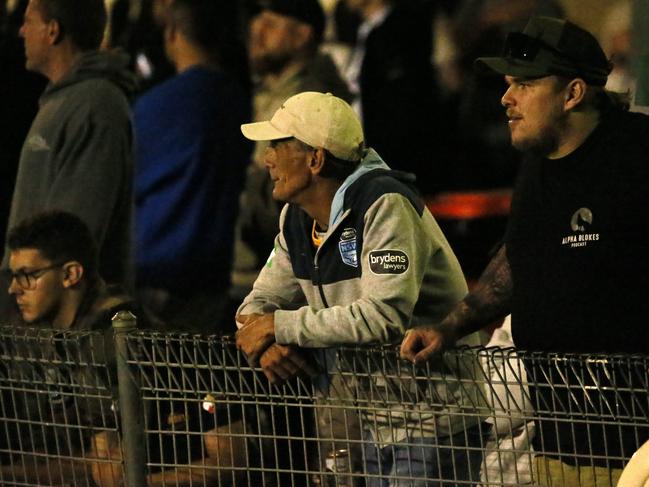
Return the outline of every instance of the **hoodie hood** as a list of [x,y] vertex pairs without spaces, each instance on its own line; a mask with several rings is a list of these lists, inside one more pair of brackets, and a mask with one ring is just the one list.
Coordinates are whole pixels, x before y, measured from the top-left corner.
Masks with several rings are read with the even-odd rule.
[[390,170],[390,167],[385,163],[374,149],[368,148],[365,152],[357,169],[350,175],[346,179],[336,192],[332,201],[329,224],[329,228],[332,228],[342,215],[344,211],[344,199],[346,190],[357,180],[366,173],[377,169]]
[[79,60],[65,76],[56,83],[48,85],[48,86],[43,94],[43,98],[69,86],[90,79],[100,79],[109,81],[118,87],[130,101],[135,94],[137,86],[135,75],[128,69],[129,65],[129,56],[124,51],[118,50],[112,51],[92,51],[82,54]]

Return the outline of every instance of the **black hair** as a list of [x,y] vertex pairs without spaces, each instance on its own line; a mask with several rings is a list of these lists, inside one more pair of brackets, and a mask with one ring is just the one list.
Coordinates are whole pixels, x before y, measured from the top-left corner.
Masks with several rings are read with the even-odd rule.
[[37,0],[37,8],[41,13],[45,21],[56,20],[59,24],[63,36],[71,41],[81,51],[95,50],[99,47],[102,41],[107,20],[107,15],[104,0]]
[[93,281],[98,277],[97,248],[88,226],[77,216],[67,212],[54,210],[37,214],[21,222],[10,230],[8,236],[8,246],[11,251],[28,248],[38,250],[47,259],[53,262],[60,262],[77,261],[84,267],[84,275],[89,281]]
[[617,110],[628,111],[631,104],[631,96],[630,91],[624,92],[616,92],[605,89],[601,87],[594,87],[594,95],[592,103],[600,113],[605,113],[612,110]]
[[243,18],[239,3],[231,0],[174,0],[169,7],[169,18],[183,35],[206,51],[220,68],[232,75],[248,93],[251,89],[248,62],[243,33]]

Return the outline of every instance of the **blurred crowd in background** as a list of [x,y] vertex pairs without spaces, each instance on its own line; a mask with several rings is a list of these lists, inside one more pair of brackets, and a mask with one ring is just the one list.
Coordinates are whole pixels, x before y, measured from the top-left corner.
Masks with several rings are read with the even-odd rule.
[[[267,120],[287,97],[302,91],[329,91],[351,103],[363,121],[367,146],[375,148],[392,168],[414,173],[421,193],[430,199],[444,192],[511,188],[521,157],[511,148],[505,114],[499,101],[505,85],[501,77],[477,78],[471,66],[477,56],[498,55],[507,32],[521,29],[532,15],[571,16],[577,4],[590,9],[596,2],[570,2],[553,0],[265,0],[215,0],[219,18],[203,19],[218,47],[215,64],[240,86],[241,107],[234,107],[236,97],[229,99],[228,112],[237,111],[241,119]],[[153,92],[182,70],[181,49],[169,29],[166,10],[171,0],[105,0],[110,17],[102,48],[126,50],[130,57],[130,68],[138,80],[137,94],[132,99],[137,152],[135,178],[136,231],[135,244],[137,289],[152,309],[171,296],[184,298],[198,265],[210,270],[220,264],[196,256],[202,251],[192,247],[193,261],[170,263],[159,257],[160,268],[179,269],[164,277],[148,271],[145,260],[157,255],[145,240],[155,234],[156,246],[165,239],[152,225],[161,214],[178,214],[178,208],[162,208],[163,204],[192,205],[186,199],[172,202],[167,195],[148,208],[139,192],[150,175],[145,172],[158,144],[169,154],[158,132],[146,135],[147,123],[159,124],[165,113],[181,116],[182,104],[164,100],[165,91]],[[231,177],[220,189],[205,187],[206,192],[229,194],[217,211],[229,208],[228,215],[211,213],[208,219],[221,221],[213,240],[202,223],[184,230],[187,240],[222,241],[217,260],[225,263],[212,275],[229,275],[206,284],[220,294],[230,285],[229,268],[232,264],[234,288],[228,290],[226,301],[237,302],[245,295],[273,245],[280,205],[269,196],[272,189],[263,165],[263,147],[240,147],[231,158],[232,169],[218,168],[217,178]],[[1,0],[0,9],[0,233],[5,234],[20,152],[47,79],[25,69],[24,45],[19,33],[27,0]],[[634,20],[644,3],[622,0],[607,4],[598,18],[600,31],[593,29],[616,66],[607,86],[616,91],[634,90],[633,59]],[[197,309],[197,303],[214,303],[214,293],[205,292],[200,301],[189,301],[190,308]],[[204,187],[210,179],[200,172],[194,175]],[[175,321],[175,315],[161,312],[164,321]],[[221,302],[216,315],[232,308]],[[235,131],[225,134],[225,138],[243,138]],[[161,216],[159,225],[177,225]],[[174,247],[173,256],[184,254]],[[182,269],[191,274],[185,280]]]

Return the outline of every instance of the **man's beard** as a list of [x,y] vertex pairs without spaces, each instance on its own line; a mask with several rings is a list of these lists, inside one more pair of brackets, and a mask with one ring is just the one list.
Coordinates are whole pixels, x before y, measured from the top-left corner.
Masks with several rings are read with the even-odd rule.
[[511,141],[514,148],[522,152],[544,157],[552,153],[558,149],[559,141],[559,131],[554,127],[550,127],[540,134],[533,138],[529,138],[516,142]]
[[534,137],[530,137],[526,139],[515,142],[512,139],[512,144],[514,148],[522,152],[542,157],[546,157],[558,150],[561,134],[565,129],[565,121],[568,116],[558,111],[550,118],[554,121],[549,124]]
[[285,52],[280,53],[268,53],[251,59],[251,69],[253,73],[258,76],[274,75],[282,72],[292,59],[292,54]]

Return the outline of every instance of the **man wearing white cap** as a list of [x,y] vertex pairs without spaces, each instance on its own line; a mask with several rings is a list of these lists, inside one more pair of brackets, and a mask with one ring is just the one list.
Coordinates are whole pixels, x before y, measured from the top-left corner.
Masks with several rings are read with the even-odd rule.
[[[271,141],[264,158],[273,183],[273,198],[287,203],[282,211],[274,250],[238,311],[237,344],[253,365],[260,364],[270,381],[286,380],[301,370],[313,373],[302,350],[398,341],[412,322],[416,305],[417,320],[434,321],[443,316],[467,291],[462,271],[442,232],[405,175],[391,170],[373,149],[364,149],[364,137],[360,122],[348,104],[334,95],[306,91],[288,99],[269,121],[242,125],[242,131],[248,139]],[[457,445],[479,446],[479,415],[454,422],[440,408],[439,415],[417,413],[392,415],[390,409],[365,414],[372,430],[366,431],[365,464],[369,485],[385,485],[382,477],[398,483],[399,479],[454,477],[458,480],[477,479],[481,457],[477,448],[465,451]],[[457,404],[461,392],[446,389],[449,403]],[[442,448],[446,439],[454,448]],[[477,343],[474,335],[467,343]],[[416,427],[409,423],[416,416]]]

